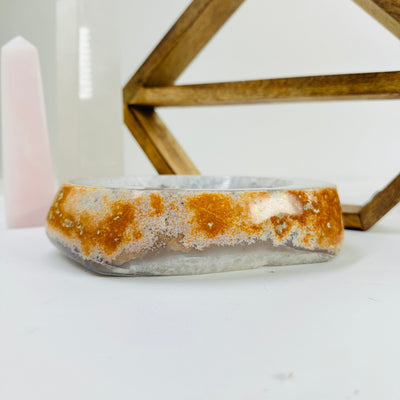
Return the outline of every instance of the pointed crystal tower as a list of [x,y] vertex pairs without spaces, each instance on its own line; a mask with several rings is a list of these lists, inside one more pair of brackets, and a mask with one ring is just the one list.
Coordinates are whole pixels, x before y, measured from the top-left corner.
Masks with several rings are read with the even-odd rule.
[[44,225],[47,212],[55,192],[54,180],[50,154],[50,150],[38,51],[32,44],[22,37],[16,37],[2,47],[1,56],[1,87],[2,109],[2,148],[5,204],[6,210],[6,223],[9,228],[14,228]]
[[120,74],[119,29],[119,2],[112,0],[57,0],[57,85],[58,125],[57,129],[58,145],[57,170],[58,178],[61,182],[74,178],[93,176],[119,176],[124,174],[122,114],[122,100]]

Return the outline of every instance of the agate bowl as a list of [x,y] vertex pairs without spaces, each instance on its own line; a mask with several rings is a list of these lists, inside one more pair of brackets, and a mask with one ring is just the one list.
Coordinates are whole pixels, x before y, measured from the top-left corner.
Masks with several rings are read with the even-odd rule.
[[47,216],[46,227],[47,234],[51,241],[68,256],[77,261],[89,270],[105,275],[174,275],[219,272],[255,268],[265,266],[310,263],[326,261],[337,255],[341,247],[344,235],[340,202],[335,186],[324,182],[255,177],[161,176],[154,177],[96,178],[77,180],[65,183],[59,189]]

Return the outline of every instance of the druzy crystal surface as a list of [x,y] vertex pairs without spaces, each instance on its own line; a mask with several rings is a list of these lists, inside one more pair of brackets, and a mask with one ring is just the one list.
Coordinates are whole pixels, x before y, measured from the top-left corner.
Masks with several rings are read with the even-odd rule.
[[321,182],[250,177],[164,176],[141,178],[95,178],[66,183],[61,186],[49,211],[47,219],[47,233],[52,242],[69,256],[95,272],[112,275],[163,275],[196,274],[246,269],[264,266],[309,263],[327,261],[339,253],[343,240],[343,228],[340,202],[335,186]]

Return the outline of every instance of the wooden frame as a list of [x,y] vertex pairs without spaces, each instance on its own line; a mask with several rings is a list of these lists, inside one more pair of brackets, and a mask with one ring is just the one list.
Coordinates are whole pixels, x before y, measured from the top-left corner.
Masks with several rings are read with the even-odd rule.
[[[306,101],[393,99],[400,99],[400,71],[303,77],[192,85],[172,85],[178,77],[244,0],[193,0],[189,6],[123,89],[125,123],[156,169],[161,174],[199,174],[198,170],[157,114],[153,107],[160,106],[188,106]],[[345,228],[367,230],[400,201],[400,173],[393,181],[363,206],[342,205]],[[353,0],[394,34],[400,39],[400,0]]]

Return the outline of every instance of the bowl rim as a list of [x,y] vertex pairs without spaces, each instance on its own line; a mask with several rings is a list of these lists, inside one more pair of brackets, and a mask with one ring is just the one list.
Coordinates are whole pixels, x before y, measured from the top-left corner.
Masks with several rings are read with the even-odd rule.
[[[327,188],[337,189],[336,185],[328,182],[312,179],[296,178],[236,175],[148,175],[146,176],[97,177],[78,178],[70,180],[63,183],[75,186],[90,188],[114,190],[147,191],[170,192],[233,192],[256,191],[265,191],[269,192],[287,190],[309,190]],[[194,184],[200,185],[200,187],[187,185],[188,180]],[[246,182],[246,180],[250,183],[247,185],[239,184],[239,182]],[[215,184],[206,184],[210,181]],[[269,180],[271,184],[264,184],[268,182]],[[220,183],[218,187],[215,183]]]

